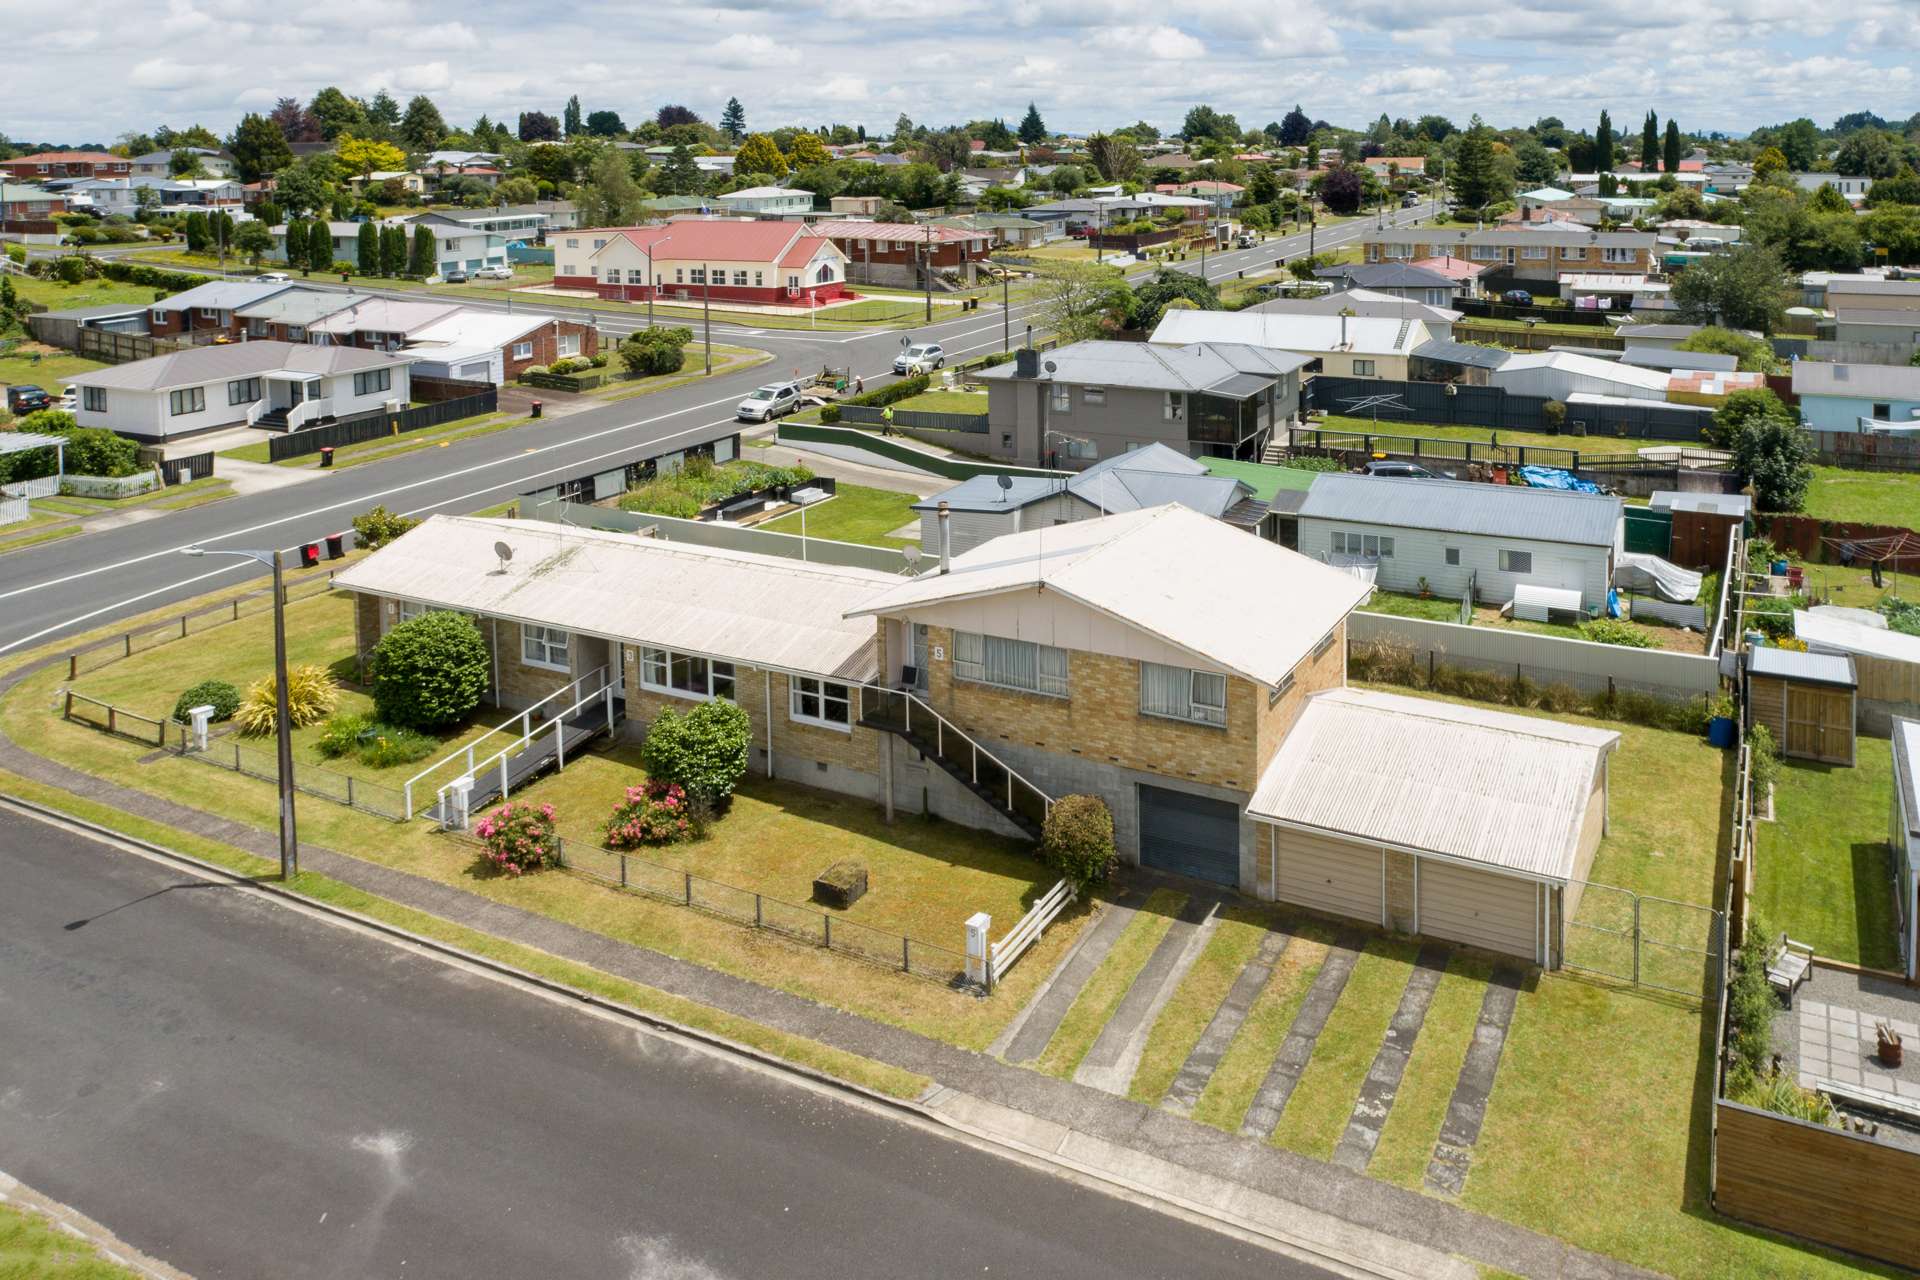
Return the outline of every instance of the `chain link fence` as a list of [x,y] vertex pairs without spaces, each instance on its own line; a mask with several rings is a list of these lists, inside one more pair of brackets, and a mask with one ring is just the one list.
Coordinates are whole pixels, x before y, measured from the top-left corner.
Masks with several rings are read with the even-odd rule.
[[[399,789],[350,774],[295,762],[293,769],[294,790],[397,822],[407,821],[405,797]],[[176,722],[170,727],[177,732],[168,747],[186,758],[278,785],[279,775],[277,749],[253,747],[233,737],[211,738],[205,751],[192,749],[190,728]]]
[[1564,967],[1693,998],[1708,999],[1725,947],[1722,913],[1712,907],[1639,894],[1613,886],[1575,881],[1567,890],[1577,903],[1564,925]]

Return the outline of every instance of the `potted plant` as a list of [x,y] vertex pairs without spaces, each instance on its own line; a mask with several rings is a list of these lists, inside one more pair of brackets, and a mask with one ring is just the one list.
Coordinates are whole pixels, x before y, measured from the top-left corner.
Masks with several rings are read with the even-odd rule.
[[1418,579],[1417,586],[1419,597],[1422,599],[1432,599],[1433,593],[1429,581],[1423,576]]
[[1891,1068],[1901,1067],[1903,1060],[1903,1050],[1902,1037],[1886,1020],[1876,1022],[1876,1042],[1878,1059],[1884,1065]]
[[1730,695],[1722,691],[1710,700],[1708,708],[1708,737],[1711,745],[1723,749],[1732,747],[1738,740],[1735,706]]

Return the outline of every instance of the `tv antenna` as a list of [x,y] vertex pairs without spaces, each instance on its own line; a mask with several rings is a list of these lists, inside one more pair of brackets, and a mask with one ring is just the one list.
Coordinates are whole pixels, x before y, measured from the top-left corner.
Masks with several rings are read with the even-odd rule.
[[508,572],[508,567],[513,557],[513,548],[503,541],[497,541],[494,545],[494,551],[500,562],[498,572],[504,574]]

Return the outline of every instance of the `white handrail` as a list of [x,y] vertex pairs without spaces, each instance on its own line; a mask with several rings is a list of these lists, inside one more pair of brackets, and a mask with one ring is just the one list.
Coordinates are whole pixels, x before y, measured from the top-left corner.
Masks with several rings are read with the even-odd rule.
[[[950,728],[973,748],[977,754],[983,754],[1006,773],[1009,779],[1008,809],[1013,809],[1012,786],[1016,779],[1042,798],[1044,806],[1043,815],[1050,814],[1053,798],[988,749],[909,690],[892,689],[880,684],[865,684],[858,686],[862,691],[873,689],[882,693],[904,697],[908,704],[906,727],[911,730],[911,705],[917,704],[936,721],[937,750],[944,756],[944,730]],[[978,783],[976,758],[974,782]]]
[[1078,896],[1074,884],[1063,878],[1035,903],[1026,915],[1012,927],[1004,937],[990,946],[990,968],[994,982],[1043,935],[1044,929]]
[[[496,734],[506,732],[516,719],[521,723],[521,740],[531,738],[533,731],[531,718],[533,713],[548,703],[567,694],[583,683],[607,672],[611,664],[602,664],[537,701],[465,746],[430,764],[406,780],[403,786],[406,815],[409,820],[413,815],[412,792],[415,783],[455,760],[464,758],[467,775],[474,771],[474,748]],[[612,687],[609,679],[605,687]]]
[[[507,771],[510,758],[529,746],[542,730],[552,726],[556,735],[556,764],[564,768],[564,732],[570,717],[595,700],[603,700],[606,708],[607,729],[611,730],[613,724],[612,685],[610,681],[600,688],[583,696],[571,706],[546,721],[538,728],[532,729],[476,766],[470,767],[466,776],[478,777],[480,773],[497,765],[500,771],[501,801],[510,798]],[[443,813],[450,783],[439,788],[439,798]]]

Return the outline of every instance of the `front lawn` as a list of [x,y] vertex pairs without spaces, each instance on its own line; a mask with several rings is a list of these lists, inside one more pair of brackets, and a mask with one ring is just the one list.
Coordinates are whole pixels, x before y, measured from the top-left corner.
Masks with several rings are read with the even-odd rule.
[[1152,892],[1082,988],[1035,1065],[1042,1072],[1070,1080],[1079,1067],[1186,902],[1187,894],[1163,887]]
[[[0,385],[32,384],[40,386],[56,397],[61,393],[61,385],[67,378],[105,368],[102,363],[84,358],[67,351],[30,340],[21,340],[0,356]],[[4,415],[4,404],[0,402],[0,415]]]
[[1774,821],[1757,824],[1754,905],[1772,929],[1812,945],[1822,956],[1874,968],[1896,969],[1899,959],[1887,825],[1893,786],[1890,741],[1862,736],[1856,739],[1857,766],[1846,768],[1799,760],[1783,760],[1774,796]]
[[1821,519],[1920,528],[1920,473],[1850,470],[1826,466],[1815,466],[1803,513]]
[[918,544],[918,539],[890,536],[897,530],[918,522],[911,506],[920,499],[914,494],[845,483],[838,484],[836,497],[806,509],[805,514],[794,512],[757,526],[765,530],[798,535],[804,531],[808,537],[894,548]]
[[985,393],[938,390],[931,390],[897,402],[892,406],[897,410],[904,411],[908,410],[960,414],[985,414],[988,409],[988,397]]
[[166,296],[166,291],[143,285],[136,285],[98,278],[71,285],[54,280],[37,277],[11,276],[16,294],[28,301],[55,311],[86,307],[125,304],[144,304]]

